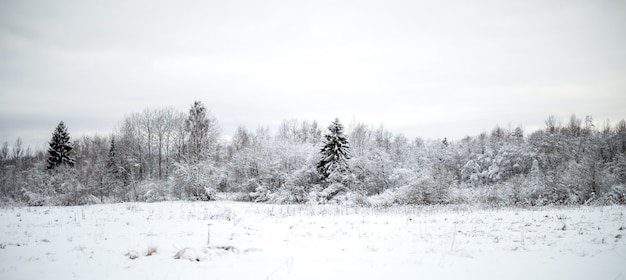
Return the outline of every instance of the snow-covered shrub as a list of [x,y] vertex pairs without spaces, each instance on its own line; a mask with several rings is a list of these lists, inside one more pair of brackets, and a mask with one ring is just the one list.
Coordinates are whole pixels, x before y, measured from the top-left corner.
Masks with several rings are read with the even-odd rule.
[[370,204],[378,206],[385,206],[410,204],[417,205],[427,205],[437,203],[434,199],[434,181],[429,176],[419,176],[407,185],[396,188],[388,189],[381,194],[370,197]]
[[335,183],[331,184],[320,192],[320,198],[324,200],[329,201],[333,199],[336,196],[343,193],[347,192],[347,188],[341,183]]
[[62,191],[60,195],[55,198],[56,200],[55,204],[58,205],[68,206],[79,205],[91,204],[98,203],[99,199],[95,198],[95,196],[91,195],[88,189],[81,184],[81,183],[74,180],[70,180],[61,184]]
[[146,180],[137,185],[137,200],[141,201],[150,202],[155,202],[168,200],[170,199],[169,190],[171,187],[169,183],[162,181]]
[[249,196],[252,201],[257,202],[265,202],[269,201],[271,192],[265,187],[260,185],[258,185],[258,186],[254,191],[249,193]]
[[243,198],[240,197],[243,195],[247,197],[248,197],[248,194],[246,194],[238,192],[216,192],[214,198],[217,201],[242,201]]
[[195,164],[177,163],[175,166],[175,181],[173,191],[174,194],[179,197],[191,200],[209,200],[213,199],[219,185],[223,182],[225,177],[219,169],[214,166],[212,162],[207,161]]
[[312,167],[307,166],[289,173],[282,173],[280,177],[282,181],[281,186],[268,193],[268,201],[272,203],[286,204],[297,203],[303,203],[307,202],[310,190],[314,182],[318,180],[317,172]]
[[269,199],[267,200],[272,203],[285,204],[297,203],[301,203],[306,202],[307,196],[308,194],[305,187],[303,186],[291,184],[287,184],[283,186],[283,187],[268,195]]
[[43,206],[49,204],[49,199],[50,197],[37,193],[27,190],[26,189],[23,193],[23,198],[27,205],[30,206]]
[[421,174],[421,176],[414,181],[409,185],[403,187],[398,190],[398,200],[403,204],[419,204],[426,205],[440,203],[440,199],[437,197],[436,189],[436,182],[427,174]]
[[605,195],[604,198],[605,203],[610,204],[626,204],[626,186],[622,184],[613,186]]
[[561,178],[557,184],[558,188],[563,189],[561,192],[565,194],[565,204],[582,204],[589,200],[594,191],[592,188],[595,184],[594,176],[596,169],[594,165],[588,160],[583,159],[578,162],[574,160],[570,160],[566,168],[560,174]]
[[429,201],[429,197],[432,193],[423,187],[425,186],[421,186],[416,182],[410,185],[406,185],[395,189],[393,203],[404,204],[430,204],[424,201]]
[[395,187],[404,186],[409,184],[412,182],[416,181],[418,178],[418,174],[413,170],[406,168],[394,168],[391,175],[389,178],[389,184],[391,187]]
[[469,160],[461,169],[461,179],[467,182],[472,186],[476,186],[484,180],[480,179],[483,178],[480,165],[476,163],[477,162],[473,160]]
[[380,194],[391,187],[389,180],[392,173],[393,164],[388,153],[381,149],[377,149],[373,148],[372,150],[367,150],[362,155],[350,160],[351,171],[350,175],[352,176],[351,180],[359,191],[363,191],[368,195]]
[[471,188],[466,185],[460,185],[462,186],[452,187],[450,188],[449,195],[449,203],[458,205],[461,204],[465,204],[472,203],[474,199],[474,195],[473,188]]
[[368,203],[370,206],[379,207],[387,207],[400,204],[397,200],[398,196],[397,195],[397,189],[389,189],[378,195],[374,195],[369,197],[368,199]]
[[504,183],[489,185],[479,188],[478,193],[479,202],[486,205],[495,207],[512,205],[514,201],[514,193],[511,184]]
[[548,195],[548,190],[546,186],[544,174],[540,171],[539,164],[538,160],[533,160],[530,172],[521,180],[520,195],[520,199],[524,204],[535,205],[539,206],[549,204]]
[[314,185],[311,189],[308,195],[308,202],[312,204],[320,204],[335,203],[339,204],[346,199],[345,195],[349,192],[345,185],[338,183],[333,183],[324,188],[320,185]]
[[347,204],[351,206],[356,206],[363,207],[370,206],[371,204],[367,196],[362,193],[352,191],[354,192],[349,192],[346,194]]

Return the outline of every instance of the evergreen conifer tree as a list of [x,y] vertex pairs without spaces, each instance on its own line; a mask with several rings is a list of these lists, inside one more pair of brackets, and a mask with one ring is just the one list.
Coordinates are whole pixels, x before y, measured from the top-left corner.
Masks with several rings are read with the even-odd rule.
[[70,137],[65,126],[63,121],[61,121],[53,133],[51,141],[49,143],[49,147],[48,151],[49,157],[47,161],[48,164],[47,169],[53,169],[63,164],[71,166],[74,166],[76,160],[71,157],[72,148],[70,144]]
[[108,153],[105,165],[104,176],[104,189],[101,191],[105,194],[108,195],[112,194],[115,201],[127,201],[129,196],[128,190],[124,189],[125,182],[126,178],[122,167],[118,158],[119,157],[118,152],[116,141],[112,137],[110,144]]
[[117,177],[118,173],[119,173],[119,169],[116,156],[117,152],[117,150],[114,138],[112,138],[110,142],[110,145],[107,159],[106,164],[106,172],[111,175],[115,177]]
[[324,145],[320,152],[321,156],[320,160],[317,166],[317,169],[323,182],[328,181],[337,175],[345,174],[348,170],[348,165],[347,160],[351,158],[349,143],[347,137],[344,133],[342,125],[337,118],[328,128],[329,131],[324,135],[324,139],[323,141]]

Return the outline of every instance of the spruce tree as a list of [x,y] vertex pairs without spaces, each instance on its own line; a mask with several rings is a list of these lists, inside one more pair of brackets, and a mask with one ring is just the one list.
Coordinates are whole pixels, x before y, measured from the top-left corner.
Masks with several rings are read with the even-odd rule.
[[119,161],[118,156],[117,144],[113,137],[110,142],[110,146],[105,164],[104,177],[103,179],[104,183],[103,189],[101,190],[102,196],[109,195],[113,194],[114,200],[126,201],[129,194],[123,187],[125,184],[125,175]]
[[337,117],[334,122],[328,127],[328,132],[324,135],[323,146],[320,152],[321,157],[317,167],[320,177],[324,181],[329,181],[339,175],[347,173],[348,169],[348,165],[347,160],[351,158],[349,143],[346,135],[344,133],[343,126]]
[[74,166],[76,160],[71,157],[72,148],[70,144],[70,137],[65,126],[63,121],[61,121],[53,133],[51,141],[49,143],[49,147],[48,151],[49,157],[47,161],[48,164],[47,169],[53,169],[61,165],[66,164],[64,165]]
[[106,172],[111,175],[115,177],[117,177],[119,170],[116,154],[117,154],[117,150],[114,138],[112,138],[110,142],[110,146],[106,163]]

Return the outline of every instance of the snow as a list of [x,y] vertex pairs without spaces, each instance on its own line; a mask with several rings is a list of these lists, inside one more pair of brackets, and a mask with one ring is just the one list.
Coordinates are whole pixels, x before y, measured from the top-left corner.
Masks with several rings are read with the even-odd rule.
[[0,209],[0,279],[304,279],[433,279],[626,279],[626,241],[621,237],[626,231],[626,206],[517,209],[488,209],[466,206],[362,208],[333,205],[271,205],[223,201],[219,202],[178,202],[114,204],[73,207],[21,207]]

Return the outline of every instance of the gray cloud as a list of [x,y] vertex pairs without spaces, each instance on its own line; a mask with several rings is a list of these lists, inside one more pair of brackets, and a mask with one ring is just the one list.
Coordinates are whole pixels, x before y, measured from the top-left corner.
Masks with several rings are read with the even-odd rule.
[[509,3],[500,1],[463,1],[443,3],[439,1],[327,1],[308,3],[289,1],[230,1],[219,3],[208,1],[39,1],[1,1],[0,9],[0,141],[12,141],[19,136],[35,147],[47,139],[57,122],[65,119],[71,134],[108,133],[126,115],[146,108],[171,106],[185,112],[196,98],[202,100],[220,120],[226,133],[231,133],[240,124],[252,129],[259,125],[275,126],[285,118],[312,118],[324,123],[338,116],[348,122],[353,118],[376,125],[383,123],[391,130],[412,137],[436,138],[441,137],[458,138],[490,129],[495,125],[523,124],[528,128],[540,127],[547,115],[592,115],[598,120],[624,118],[623,108],[626,103],[626,6],[622,1],[530,1]]

